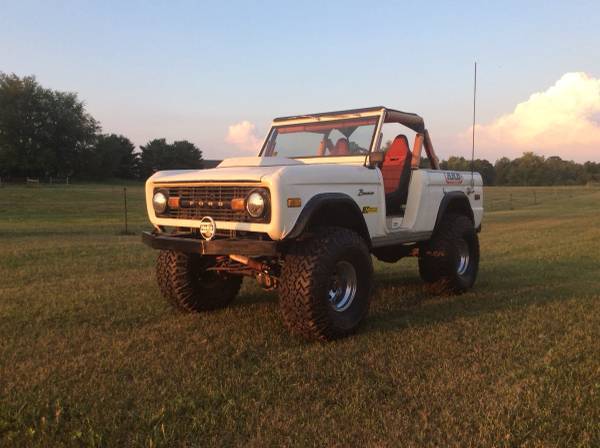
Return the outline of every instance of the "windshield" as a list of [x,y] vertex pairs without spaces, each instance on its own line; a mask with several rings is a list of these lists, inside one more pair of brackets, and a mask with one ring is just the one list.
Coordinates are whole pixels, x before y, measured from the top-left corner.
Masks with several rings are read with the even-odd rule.
[[375,132],[378,117],[363,118],[340,120],[333,121],[279,126],[272,129],[263,152],[263,156],[268,157],[278,156],[292,158],[342,156],[349,156],[365,154],[369,152]]

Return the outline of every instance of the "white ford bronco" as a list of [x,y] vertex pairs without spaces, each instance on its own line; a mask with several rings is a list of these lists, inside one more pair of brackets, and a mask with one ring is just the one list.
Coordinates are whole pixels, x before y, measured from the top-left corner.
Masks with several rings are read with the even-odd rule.
[[[276,118],[257,157],[227,158],[214,169],[157,172],[145,182],[147,211],[155,231],[143,233],[142,240],[159,251],[156,272],[160,290],[175,306],[185,311],[196,312],[226,307],[238,294],[243,276],[253,277],[266,289],[278,289],[282,317],[287,329],[306,338],[327,340],[342,337],[356,330],[367,314],[373,283],[372,254],[380,260],[393,263],[406,256],[417,256],[421,278],[444,292],[460,293],[473,286],[477,275],[479,260],[478,234],[483,214],[482,177],[477,173],[440,170],[428,131],[419,115],[381,107]],[[414,141],[411,150],[407,135]]]

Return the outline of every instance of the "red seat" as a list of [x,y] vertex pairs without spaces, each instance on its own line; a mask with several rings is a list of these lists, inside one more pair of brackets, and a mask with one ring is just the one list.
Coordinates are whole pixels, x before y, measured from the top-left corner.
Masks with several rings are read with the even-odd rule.
[[381,168],[384,184],[384,188],[386,196],[386,204],[387,214],[398,213],[402,210],[401,206],[405,204],[407,199],[412,156],[406,135],[397,135],[389,148],[386,152]]
[[338,139],[335,145],[334,149],[331,153],[332,155],[339,156],[343,156],[348,155],[350,154],[349,149],[349,144],[347,139],[342,137]]

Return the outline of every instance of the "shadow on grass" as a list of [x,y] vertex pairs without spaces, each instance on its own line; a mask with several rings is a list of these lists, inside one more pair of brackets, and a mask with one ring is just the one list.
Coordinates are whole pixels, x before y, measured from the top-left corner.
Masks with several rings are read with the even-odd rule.
[[[277,291],[270,291],[262,290],[258,285],[253,285],[247,289],[250,290],[242,291],[232,304],[231,307],[235,308],[243,306],[252,305],[262,304],[267,303],[277,303],[278,298]],[[247,282],[253,281],[252,279],[248,279]]]
[[[385,268],[375,272],[375,288],[372,300],[370,313],[358,335],[391,332],[397,332],[409,327],[424,327],[471,317],[480,316],[510,309],[515,311],[534,305],[541,305],[570,298],[583,291],[576,291],[574,285],[585,284],[586,279],[580,274],[569,273],[567,282],[564,274],[556,263],[522,260],[516,265],[513,259],[502,263],[498,262],[482,270],[473,290],[461,295],[446,295],[437,293],[434,289],[423,283],[416,273],[403,269],[396,272]],[[278,313],[278,300],[277,291],[264,291],[250,279],[245,279],[241,293],[231,305],[231,309],[239,311],[248,306],[264,308],[267,315],[273,316]],[[537,274],[541,270],[545,271],[552,281],[540,280]],[[254,319],[255,315],[243,313],[241,318]]]
[[[585,294],[583,290],[575,291],[578,285],[585,284],[586,280],[583,275],[577,276],[572,273],[567,281],[554,264],[531,261],[521,261],[518,266],[510,262],[495,265],[491,270],[480,272],[480,277],[472,290],[460,295],[448,295],[440,294],[416,277],[390,277],[389,273],[375,276],[376,288],[370,311],[363,333],[372,333],[396,331],[404,328],[450,322],[459,319],[489,314],[508,309],[517,310],[531,306],[550,303],[567,299],[577,294]],[[535,274],[541,270],[545,270],[553,281],[543,281]],[[552,271],[556,271],[556,276],[552,276]]]

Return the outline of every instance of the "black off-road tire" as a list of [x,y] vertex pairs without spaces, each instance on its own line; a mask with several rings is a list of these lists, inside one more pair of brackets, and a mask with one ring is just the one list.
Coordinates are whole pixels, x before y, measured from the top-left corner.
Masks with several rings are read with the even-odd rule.
[[172,297],[171,275],[169,267],[171,255],[171,251],[164,250],[160,250],[158,256],[156,264],[155,273],[161,295],[169,301],[172,305],[177,306]]
[[[307,339],[328,340],[340,338],[355,332],[366,316],[368,312],[372,287],[373,271],[372,259],[365,241],[356,233],[348,229],[335,227],[324,227],[316,230],[313,236],[305,240],[294,243],[285,256],[279,288],[279,303],[284,324],[291,332]],[[339,311],[330,303],[328,294],[332,286],[332,278],[341,264],[353,266],[356,277],[356,288],[355,293],[347,309]]]
[[156,268],[156,275],[159,288],[163,296],[173,305],[180,310],[188,312],[201,312],[224,308],[232,302],[238,293],[242,282],[242,277],[218,273],[205,269],[215,264],[215,258],[172,251],[159,251]]
[[[476,280],[479,264],[479,245],[478,236],[471,219],[464,215],[449,213],[444,218],[431,240],[421,246],[419,260],[419,273],[424,282],[428,283],[435,292],[460,294],[471,288]],[[461,253],[468,253],[468,261],[461,266]]]

